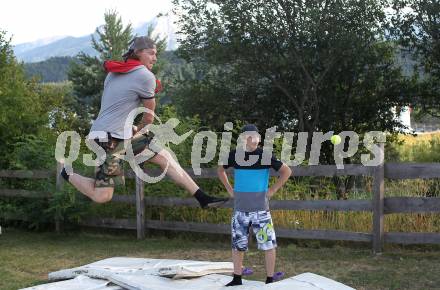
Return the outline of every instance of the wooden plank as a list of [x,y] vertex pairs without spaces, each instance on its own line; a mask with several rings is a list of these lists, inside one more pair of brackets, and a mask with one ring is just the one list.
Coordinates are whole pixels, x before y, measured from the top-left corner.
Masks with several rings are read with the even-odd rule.
[[[305,166],[297,166],[291,167],[292,171],[292,176],[321,176],[325,177],[342,176],[352,175],[353,176],[372,176],[374,171],[374,167],[361,165],[362,164],[348,164],[344,165],[344,169],[339,169],[334,165],[327,165]],[[192,178],[196,179],[217,178],[217,168],[201,168],[202,175],[195,175],[191,168],[186,168],[185,170]],[[162,170],[158,168],[147,168],[149,176],[159,176],[162,172]],[[135,174],[132,170],[128,170],[126,174],[126,178],[135,178]],[[270,174],[272,176],[278,176],[279,173],[271,169]],[[232,167],[226,171],[230,173],[233,172]],[[166,176],[165,179],[169,179]]]
[[[157,206],[164,206],[168,207],[181,206],[200,208],[200,205],[195,198],[189,198],[167,197],[156,197],[148,196],[144,198],[146,199],[145,200],[148,205]],[[226,204],[224,204],[219,207],[232,207],[232,201],[230,201]]]
[[[270,202],[271,210],[313,210],[336,211],[371,211],[372,209],[371,201],[367,200],[273,200]],[[180,206],[185,206],[195,208],[200,208],[199,203],[193,198],[163,197],[153,197],[149,196],[144,198],[144,203],[153,206],[163,206],[167,207]],[[51,196],[51,195],[39,192],[20,190],[0,189],[0,196],[16,197],[14,196],[39,198]],[[114,195],[111,202],[121,203],[136,204],[136,196],[130,195]],[[221,208],[233,208],[233,201],[231,200],[226,203],[219,206]]]
[[144,182],[141,178],[136,178],[136,201],[137,223],[137,239],[145,239],[145,210],[144,189]]
[[[371,200],[273,200],[269,202],[271,210],[314,210],[337,211],[372,211],[372,204]],[[154,206],[164,206],[168,207],[179,206],[183,206],[199,208],[199,203],[193,198],[163,197],[154,197],[148,196],[144,198],[146,204]],[[117,202],[130,203],[134,203],[135,201],[133,196],[121,195],[115,195],[112,201]],[[233,208],[233,201],[231,200],[219,206],[221,208]]]
[[[275,227],[276,236],[281,238],[304,239],[333,240],[360,241],[363,242],[371,242],[372,239],[372,235],[367,233],[361,233],[340,231],[328,230],[301,230],[277,228]],[[229,224],[196,223],[192,222],[163,221],[155,220],[148,220],[147,223],[149,228],[161,230],[186,231],[195,232],[225,234],[230,234],[231,229]]]
[[[440,163],[385,163],[385,177],[391,179],[440,178]],[[351,175],[355,176],[364,175],[372,175],[374,171],[374,167],[370,167],[357,164],[346,164],[344,169],[341,170],[332,165],[300,166],[291,167],[294,176],[325,176],[329,177],[341,175]],[[53,178],[54,174],[53,170],[0,170],[0,178],[12,178],[35,179],[40,179]],[[217,178],[216,168],[202,168],[202,175],[194,175],[192,168],[184,170],[190,175],[195,178]],[[161,169],[156,168],[152,169],[148,169],[149,174],[157,176],[161,173]],[[126,178],[135,178],[134,174],[130,169],[126,174]],[[277,172],[271,171],[271,176],[276,176]]]
[[325,240],[337,240],[348,241],[371,242],[372,240],[372,234],[367,233],[351,232],[332,230],[309,230],[289,229],[285,229],[279,228],[278,230],[275,226],[275,230],[277,237],[285,238],[300,239]]
[[270,206],[271,210],[312,210],[335,211],[372,211],[372,200],[270,200]]
[[[300,239],[333,240],[358,241],[361,242],[371,242],[372,238],[372,235],[367,233],[349,232],[332,230],[301,230],[293,229],[275,228],[277,237],[283,238]],[[146,225],[149,229],[179,231],[229,235],[231,230],[229,224],[195,223],[197,222],[164,221],[153,220],[147,220]],[[81,222],[80,225],[84,226],[117,229],[121,229],[136,230],[137,224],[135,219],[122,219],[100,218],[89,218]]]
[[151,208],[148,208],[149,206],[148,202],[145,200],[144,199],[146,211],[145,222],[145,234],[148,239],[151,235],[151,232],[148,225],[148,220],[150,220],[152,219],[153,211],[152,212]]
[[114,229],[123,229],[136,230],[137,226],[136,221],[135,219],[123,219],[101,218],[90,218],[80,222],[80,225],[84,226],[93,227],[111,228]]
[[440,178],[440,163],[386,163],[385,166],[385,177],[391,179],[416,179],[418,178],[423,179],[436,178]]
[[[215,168],[202,168],[202,174],[200,175],[195,175],[192,168],[187,168],[185,169],[184,169],[189,176],[190,176],[194,179],[202,179],[213,178],[217,178],[217,169]],[[146,174],[147,172],[149,176],[158,176],[162,174],[162,170],[159,168],[146,168]],[[125,173],[126,178],[131,179],[135,178],[136,177],[133,171],[131,170],[127,170],[126,175]],[[164,180],[168,180],[170,179],[166,176],[165,175]]]
[[406,244],[440,244],[440,233],[408,233],[394,232],[390,232],[385,234],[385,242],[389,243]]
[[[185,170],[191,178],[196,179],[216,178],[218,178],[217,172],[217,168],[201,168],[201,175],[195,175],[193,170],[191,169],[185,169]],[[228,169],[227,172],[232,172],[232,169]]]
[[292,176],[316,176],[314,177],[320,176],[324,177],[343,176],[371,176],[374,171],[374,167],[361,165],[362,164],[346,164],[343,169],[337,169],[336,165],[320,165],[304,166],[300,166],[290,167],[292,170]]
[[[358,241],[361,242],[371,242],[372,238],[371,234],[367,233],[349,232],[333,230],[303,230],[279,228],[275,228],[276,234],[280,238],[303,239],[330,240]],[[152,220],[148,220],[147,223],[149,229],[164,230],[194,232],[216,234],[224,234],[229,235],[231,230],[229,224],[198,223],[194,222],[166,221]],[[136,221],[133,219],[105,219],[96,218],[83,221],[81,225],[86,226],[119,229],[136,229]]]
[[[372,200],[273,200],[269,202],[271,210],[312,210],[335,211],[372,211]],[[200,207],[198,202],[193,198],[163,197],[157,197],[147,196],[145,199],[145,203],[152,206],[163,206],[168,207],[183,206],[196,208]],[[135,200],[134,196],[122,195],[115,195],[111,201],[116,202],[129,203],[134,204]],[[233,208],[233,201],[231,200],[219,206],[221,208]]]
[[0,196],[7,197],[16,197],[35,198],[47,198],[51,196],[51,195],[52,194],[43,192],[26,190],[16,189],[0,189]]
[[[385,178],[393,179],[440,178],[440,163],[385,163]],[[374,167],[357,164],[346,164],[343,169],[337,169],[335,165],[298,166],[291,167],[292,171],[292,176],[321,176],[326,177],[350,175],[357,176],[372,176],[374,173]],[[36,170],[32,171],[22,170],[0,170],[0,177],[13,178],[49,178],[53,177],[53,172],[46,170]],[[202,175],[194,175],[193,170],[189,168],[184,170],[192,177],[196,179],[213,178],[217,178],[217,168],[202,168]],[[155,168],[148,169],[148,173],[153,176],[157,176],[161,174],[161,169]],[[126,174],[126,178],[135,178],[133,171],[128,170]],[[271,176],[278,176],[277,172],[271,170]],[[232,173],[232,168],[227,171]]]
[[389,198],[385,198],[385,202],[384,209],[385,214],[399,213],[422,212],[440,212],[440,198],[415,197],[393,197]]
[[380,146],[380,155],[381,163],[375,168],[373,180],[373,246],[373,252],[378,253],[382,252],[383,247],[384,227],[384,162],[384,144],[382,143],[378,146]]
[[230,234],[231,229],[229,224],[223,224],[203,223],[189,222],[171,221],[149,220],[147,222],[148,227],[152,229],[165,230],[181,231],[196,232],[206,233],[221,234]]
[[[169,206],[167,207],[176,206],[200,207],[198,202],[193,198],[166,197],[158,197],[144,196],[144,201],[147,205],[158,206]],[[136,192],[135,195],[114,195],[111,202],[122,203],[136,204]]]
[[27,170],[0,170],[0,178],[12,178],[33,179],[40,179],[53,178],[54,176],[54,172],[50,170],[31,170],[33,171]]
[[[57,162],[56,177],[56,188],[57,192],[61,192],[63,189],[64,181],[63,177],[59,174],[63,168],[63,164],[59,162]],[[61,232],[61,221],[56,216],[55,221],[55,230],[57,233]]]
[[59,174],[63,168],[63,164],[57,162],[57,167],[55,175],[56,179],[56,190],[58,191],[62,191],[64,184],[64,178]]
[[112,198],[111,202],[121,203],[136,204],[136,198],[135,194],[133,195],[122,195],[114,194]]

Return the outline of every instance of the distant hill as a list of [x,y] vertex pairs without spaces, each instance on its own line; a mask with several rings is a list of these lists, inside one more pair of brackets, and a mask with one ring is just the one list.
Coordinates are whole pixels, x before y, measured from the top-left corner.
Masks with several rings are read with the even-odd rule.
[[[70,36],[64,37],[56,37],[34,41],[36,42],[25,43],[14,46],[14,52],[18,60],[28,63],[33,62],[40,62],[48,59],[52,57],[61,57],[68,56],[72,57],[76,56],[80,51],[92,56],[96,55],[96,51],[91,46],[91,38],[92,34],[80,37],[74,37]],[[164,15],[166,16],[157,17],[134,28],[133,30],[135,35],[145,35],[147,32],[147,27],[151,25],[155,27],[153,33],[167,38],[167,50],[175,50],[177,46],[176,29],[174,25],[172,16]]]
[[61,82],[67,80],[67,73],[71,62],[76,61],[76,58],[72,57],[53,57],[48,59],[44,61],[32,63],[25,63],[24,65],[26,76],[29,78],[36,77],[42,82]]
[[[69,69],[70,63],[78,60],[75,57],[65,56],[63,57],[52,57],[46,60],[40,62],[28,63],[24,63],[25,73],[28,78],[36,77],[42,82],[62,82],[67,80],[67,73]],[[175,69],[180,66],[184,65],[184,61],[176,56],[174,51],[165,51],[161,57],[167,61],[167,63],[171,64],[168,69]]]
[[43,61],[52,57],[59,57],[68,56],[72,57],[76,56],[79,52],[83,51],[87,54],[93,55],[96,53],[91,46],[91,36],[77,37],[66,37],[51,43],[28,50],[21,53],[16,53],[17,59],[26,62],[39,62]]
[[45,38],[30,42],[19,44],[14,46],[14,52],[16,55],[35,48],[49,44],[66,37],[67,36],[57,36],[53,37]]

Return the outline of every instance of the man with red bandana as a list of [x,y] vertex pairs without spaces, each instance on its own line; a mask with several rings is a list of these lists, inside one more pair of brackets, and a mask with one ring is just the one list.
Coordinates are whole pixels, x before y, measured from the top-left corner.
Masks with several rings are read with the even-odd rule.
[[[93,123],[88,138],[97,140],[94,132],[105,132],[108,140],[104,142],[96,142],[105,150],[106,158],[103,164],[96,168],[96,174],[94,179],[88,178],[75,173],[68,174],[64,168],[61,172],[62,177],[84,194],[96,202],[103,203],[110,201],[113,195],[115,185],[124,183],[123,177],[122,160],[118,157],[124,150],[124,141],[130,139],[134,154],[138,154],[146,149],[152,153],[147,161],[159,165],[173,181],[184,188],[194,196],[203,208],[216,206],[228,200],[227,198],[218,198],[207,195],[199,187],[172,157],[168,150],[151,150],[150,146],[151,138],[146,134],[139,134],[144,127],[154,122],[155,94],[160,85],[151,71],[157,60],[156,53],[156,46],[153,40],[147,37],[134,37],[127,52],[123,55],[124,61],[105,61],[104,66],[108,74],[105,80],[100,111],[97,118]],[[127,130],[126,121],[130,113],[141,105],[146,109],[139,124]]]

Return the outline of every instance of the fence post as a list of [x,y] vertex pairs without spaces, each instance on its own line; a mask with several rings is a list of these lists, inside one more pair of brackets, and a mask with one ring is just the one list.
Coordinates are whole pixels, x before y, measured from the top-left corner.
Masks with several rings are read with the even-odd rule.
[[[61,170],[62,170],[63,164],[59,162],[57,162],[56,171],[56,191],[59,192],[63,190],[64,180],[60,174]],[[55,230],[58,234],[61,230],[61,223],[59,219],[57,218],[55,218]]]
[[137,222],[137,239],[144,239],[145,237],[145,209],[144,188],[144,181],[140,178],[136,176],[136,200]]
[[373,252],[377,254],[382,252],[383,247],[384,235],[384,144],[382,143],[379,145],[380,149],[380,164],[374,168],[373,183]]
[[[147,200],[144,200],[145,213],[145,217],[144,219],[145,223],[144,225],[145,237],[149,238],[151,233],[150,231],[148,222],[152,219],[152,212],[151,207],[149,211],[148,207],[148,203]],[[148,173],[146,172],[150,169],[144,168],[144,172]],[[151,173],[148,175],[152,176]]]

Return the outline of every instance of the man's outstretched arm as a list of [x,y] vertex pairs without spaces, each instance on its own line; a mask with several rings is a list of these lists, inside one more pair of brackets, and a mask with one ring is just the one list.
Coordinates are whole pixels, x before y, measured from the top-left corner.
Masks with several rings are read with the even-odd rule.
[[156,105],[156,101],[154,97],[149,99],[143,99],[142,101],[143,105],[147,110],[148,108],[148,112],[144,112],[143,115],[142,119],[138,125],[134,126],[133,134],[134,133],[135,134],[141,130],[146,126],[153,123],[154,121],[154,113]]

